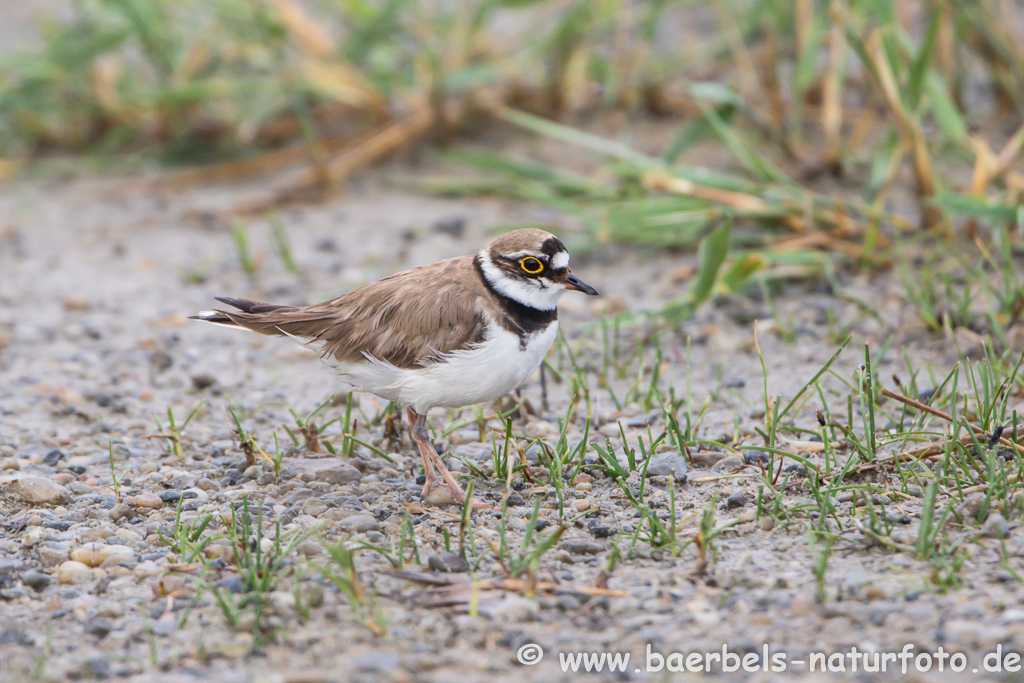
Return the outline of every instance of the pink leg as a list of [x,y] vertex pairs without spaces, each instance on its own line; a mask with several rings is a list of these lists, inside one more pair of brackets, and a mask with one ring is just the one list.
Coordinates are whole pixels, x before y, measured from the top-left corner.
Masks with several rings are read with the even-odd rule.
[[[425,498],[438,479],[434,469],[436,467],[444,481],[444,486],[450,491],[457,502],[465,503],[467,498],[466,494],[445,465],[429,440],[429,436],[426,427],[426,416],[418,413],[410,406],[407,411],[414,439],[419,449],[424,465],[426,480],[422,494]],[[479,508],[490,508],[491,506],[485,503],[474,501],[470,505]]]

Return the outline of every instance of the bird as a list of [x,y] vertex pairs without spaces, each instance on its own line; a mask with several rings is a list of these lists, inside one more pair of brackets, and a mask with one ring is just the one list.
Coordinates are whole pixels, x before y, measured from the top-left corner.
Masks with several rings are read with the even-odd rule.
[[569,267],[570,256],[561,239],[542,229],[524,228],[501,234],[475,255],[455,257],[396,273],[325,302],[309,306],[269,304],[241,298],[213,297],[233,310],[205,310],[189,318],[293,339],[317,351],[324,362],[349,385],[406,407],[411,430],[425,469],[424,499],[440,481],[458,503],[467,503],[467,497],[429,440],[426,416],[432,408],[457,408],[495,400],[521,385],[537,371],[556,337],[558,327],[557,304],[564,292],[577,291],[593,297],[599,292],[572,273]]

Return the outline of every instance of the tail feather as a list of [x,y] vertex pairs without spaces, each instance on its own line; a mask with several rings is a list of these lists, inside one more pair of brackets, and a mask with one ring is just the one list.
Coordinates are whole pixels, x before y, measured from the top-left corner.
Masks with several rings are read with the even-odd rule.
[[236,324],[225,312],[217,310],[209,310],[207,311],[202,311],[193,316],[189,316],[189,319],[200,320],[223,325],[235,326]]
[[226,297],[214,297],[216,300],[238,309],[247,314],[262,314],[288,308],[294,308],[293,306],[269,304],[246,299]]
[[189,318],[213,323],[244,328],[261,334],[294,336],[292,328],[306,338],[311,335],[302,335],[305,326],[302,320],[290,320],[287,314],[300,310],[294,306],[269,304],[246,299],[226,297],[215,297],[216,300],[239,310],[229,311],[215,310],[203,311]]

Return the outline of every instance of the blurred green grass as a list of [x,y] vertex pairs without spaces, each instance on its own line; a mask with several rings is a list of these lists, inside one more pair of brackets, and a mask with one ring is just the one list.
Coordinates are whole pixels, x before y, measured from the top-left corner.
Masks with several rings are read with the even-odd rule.
[[[473,170],[473,179],[442,177],[408,180],[422,191],[457,195],[498,194],[546,204],[584,224],[591,240],[693,247],[726,221],[735,221],[727,247],[734,258],[728,290],[759,272],[821,274],[831,254],[865,267],[889,266],[904,235],[923,230],[944,238],[987,236],[989,251],[1003,251],[992,236],[1020,230],[1024,215],[1021,157],[1024,141],[1024,8],[995,0],[712,0],[459,0],[440,4],[412,0],[76,0],[68,16],[43,21],[38,49],[0,56],[0,170],[56,152],[95,154],[134,152],[179,164],[217,161],[220,177],[270,171],[297,161],[312,166],[303,183],[329,185],[405,143],[436,145],[450,160]],[[465,143],[482,124],[516,127],[572,150],[554,160],[523,158]],[[675,131],[657,143],[643,139],[641,122]],[[619,138],[593,132],[619,130]]]

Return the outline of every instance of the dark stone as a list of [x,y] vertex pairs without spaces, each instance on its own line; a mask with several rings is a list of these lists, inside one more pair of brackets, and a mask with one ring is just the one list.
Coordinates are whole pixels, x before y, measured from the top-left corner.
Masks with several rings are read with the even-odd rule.
[[52,583],[52,578],[47,574],[32,569],[23,573],[21,577],[22,583],[38,592],[42,591]]
[[49,467],[55,467],[61,460],[65,460],[66,458],[65,454],[59,449],[53,449],[46,454],[43,458],[43,464]]
[[282,512],[278,519],[278,520],[282,525],[286,525],[292,523],[297,516],[302,513],[296,508],[292,507]]
[[112,667],[111,663],[108,659],[100,657],[95,657],[87,660],[83,663],[83,673],[88,677],[101,679],[111,677],[112,673]]
[[35,640],[31,635],[14,629],[0,628],[0,646],[5,645],[31,646],[35,644]]
[[217,379],[213,376],[209,374],[199,374],[191,376],[191,379],[193,386],[196,391],[201,391],[211,387],[217,383]]
[[681,475],[684,481],[688,468],[688,464],[684,455],[677,451],[666,451],[653,455],[650,459],[646,472],[646,477],[661,476],[671,476],[678,481]]
[[590,532],[595,538],[600,539],[608,538],[614,536],[618,531],[616,528],[608,526],[598,525],[590,526]]
[[63,521],[51,521],[43,524],[44,527],[54,529],[63,532],[69,530],[73,526],[73,522]]
[[242,593],[246,591],[246,586],[244,580],[238,576],[233,576],[214,583],[215,587],[228,591],[229,593],[238,594]]
[[182,495],[181,491],[174,489],[169,489],[159,493],[160,499],[165,503],[172,504],[176,504],[179,499],[181,499]]
[[334,239],[328,237],[318,240],[314,247],[317,251],[328,253],[333,253],[338,251],[338,246]]
[[596,543],[592,541],[583,539],[572,539],[561,543],[557,546],[572,554],[579,555],[594,555],[603,552],[606,548],[605,544]]
[[452,216],[435,221],[432,227],[435,232],[449,235],[456,238],[462,238],[466,224],[466,218],[462,216]]
[[783,467],[783,473],[790,474],[797,477],[806,477],[806,468],[802,464],[796,463],[792,463]]
[[736,492],[727,497],[725,503],[725,507],[728,509],[743,507],[747,501],[746,496],[741,492]]
[[69,471],[77,475],[83,475],[86,471],[86,467],[81,465],[69,465],[67,468]]
[[526,503],[525,499],[517,493],[512,493],[507,497],[506,502],[509,507],[515,507],[524,506]]
[[435,571],[447,573],[459,573],[469,571],[469,563],[459,553],[453,552],[445,552],[438,555],[430,555],[428,558],[428,566]]
[[157,373],[161,373],[169,369],[173,364],[173,358],[168,352],[162,349],[156,349],[150,353],[149,358],[150,363]]
[[743,461],[747,464],[755,464],[760,463],[768,467],[770,460],[766,453],[759,451],[748,450],[743,453]]
[[0,597],[4,600],[16,600],[26,596],[27,594],[23,588],[17,587],[12,587],[8,588],[4,588],[0,589]]
[[104,617],[94,617],[87,622],[85,626],[86,633],[95,636],[100,639],[104,638],[114,629],[114,625],[111,619]]
[[11,572],[20,570],[24,568],[26,563],[23,560],[15,558],[0,558],[0,575]]
[[626,427],[638,428],[650,426],[654,425],[661,416],[661,411],[654,411],[649,413],[634,416],[621,420]]

